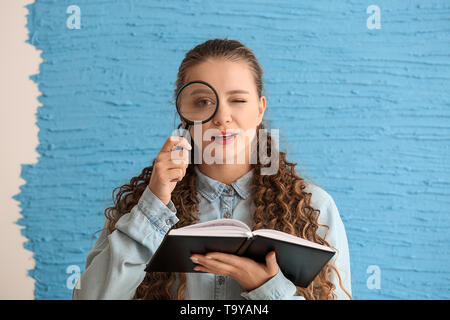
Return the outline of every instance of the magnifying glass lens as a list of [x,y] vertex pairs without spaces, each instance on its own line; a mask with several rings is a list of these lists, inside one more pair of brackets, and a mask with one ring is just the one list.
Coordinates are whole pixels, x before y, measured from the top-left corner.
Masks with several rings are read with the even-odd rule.
[[210,118],[214,114],[217,107],[217,98],[213,90],[207,85],[200,83],[191,83],[182,89],[177,98],[177,104],[179,112],[183,117],[193,122],[204,121]]

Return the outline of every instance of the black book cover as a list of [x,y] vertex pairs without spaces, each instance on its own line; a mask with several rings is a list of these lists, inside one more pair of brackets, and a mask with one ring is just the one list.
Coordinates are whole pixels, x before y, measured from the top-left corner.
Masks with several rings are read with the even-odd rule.
[[147,265],[145,271],[150,272],[193,272],[197,273],[200,271],[194,271],[195,264],[191,261],[190,256],[195,253],[202,254],[215,251],[233,254],[250,258],[258,262],[265,263],[265,258],[266,254],[273,250],[276,252],[276,258],[279,266],[284,275],[296,285],[304,288],[308,286],[331,258],[333,257],[335,253],[327,250],[297,244],[260,235],[237,237],[215,236],[172,235],[166,234],[163,240]]

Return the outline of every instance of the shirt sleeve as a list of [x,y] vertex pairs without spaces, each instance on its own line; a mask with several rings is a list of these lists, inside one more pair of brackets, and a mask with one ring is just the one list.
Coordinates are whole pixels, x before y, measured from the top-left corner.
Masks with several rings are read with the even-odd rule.
[[241,296],[248,300],[305,300],[304,296],[296,296],[296,287],[293,282],[286,278],[280,268],[278,273],[259,287],[254,289],[249,292],[245,291],[241,293]]
[[130,212],[120,217],[115,226],[116,230],[109,234],[106,221],[103,229],[94,247],[87,255],[85,269],[74,288],[72,296],[72,300],[89,299],[117,299],[124,300],[133,298],[137,288],[144,279],[146,266],[161,243],[165,235],[179,219],[176,215],[176,209],[172,201],[166,206],[147,186],[136,205],[132,208]]
[[[332,197],[327,194],[327,200],[322,203],[326,205],[319,206],[321,213],[319,217],[319,224],[324,224],[329,225],[330,229],[325,240],[338,251],[331,261],[339,271],[344,288],[351,294],[350,262],[348,244],[345,229],[338,210]],[[303,296],[296,296],[296,287],[293,282],[286,278],[280,269],[278,273],[259,287],[249,292],[242,292],[241,296],[249,300],[306,300]],[[336,288],[334,292],[338,300],[342,300],[349,299],[348,295],[342,290],[339,283],[339,279],[333,269],[330,275],[330,279]]]

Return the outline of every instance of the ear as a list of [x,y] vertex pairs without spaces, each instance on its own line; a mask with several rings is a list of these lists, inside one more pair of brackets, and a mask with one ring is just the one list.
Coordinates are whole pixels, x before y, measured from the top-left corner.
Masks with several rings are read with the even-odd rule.
[[266,106],[266,97],[262,95],[259,101],[258,110],[258,121],[257,126],[261,123],[265,112]]

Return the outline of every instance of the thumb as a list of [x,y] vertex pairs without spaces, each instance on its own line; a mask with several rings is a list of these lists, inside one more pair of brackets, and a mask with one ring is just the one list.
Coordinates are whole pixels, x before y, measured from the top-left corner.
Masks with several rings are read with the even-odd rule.
[[276,256],[275,251],[272,251],[268,253],[265,258],[266,260],[266,266],[269,273],[273,275],[277,274],[278,272],[279,267],[277,262],[276,260]]

